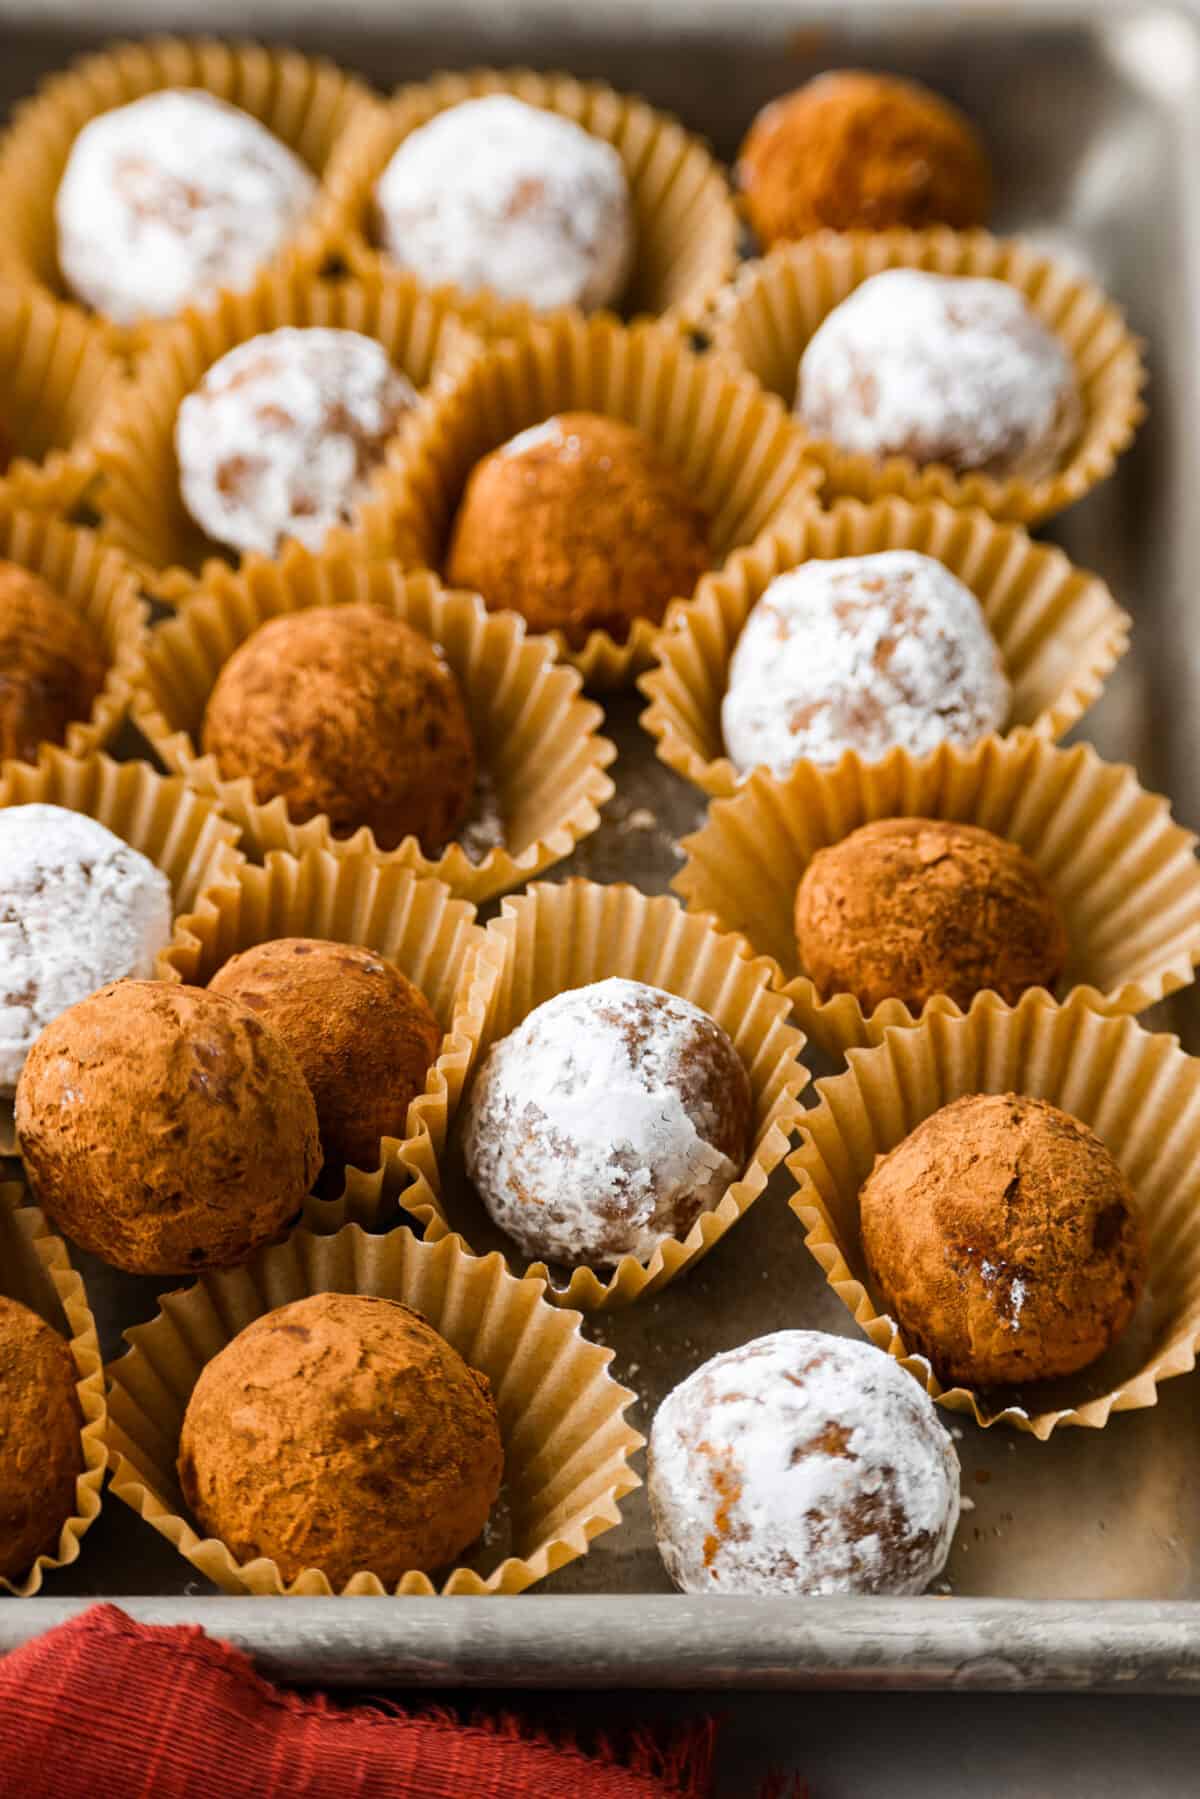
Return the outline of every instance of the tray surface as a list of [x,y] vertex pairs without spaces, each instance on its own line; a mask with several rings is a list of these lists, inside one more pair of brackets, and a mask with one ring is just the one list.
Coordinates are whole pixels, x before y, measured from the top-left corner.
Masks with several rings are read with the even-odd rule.
[[[1022,231],[1083,262],[1124,306],[1149,345],[1151,417],[1117,475],[1048,532],[1082,565],[1098,570],[1135,618],[1134,647],[1081,733],[1111,759],[1130,760],[1147,786],[1170,792],[1178,820],[1200,827],[1200,639],[1192,622],[1200,561],[1197,452],[1190,441],[1200,358],[1200,239],[1189,189],[1198,155],[1200,40],[1186,19],[1168,11],[1065,16],[1062,6],[1000,19],[785,25],[771,6],[747,14],[743,36],[736,6],[699,9],[684,54],[655,33],[643,42],[620,22],[567,22],[518,7],[485,20],[451,0],[423,34],[407,19],[389,19],[387,33],[319,37],[302,23],[292,33],[302,47],[324,48],[383,86],[452,63],[510,60],[598,75],[676,111],[728,156],[757,106],[821,66],[877,65],[926,80],[958,101],[983,128],[999,177],[998,228]],[[971,1600],[1178,1601],[1200,1598],[1200,1409],[1194,1376],[1165,1383],[1156,1409],[1116,1417],[1104,1433],[1065,1429],[1046,1443],[953,1419],[969,1502],[941,1590],[966,1602],[819,1602],[821,1623],[806,1635],[798,1627],[811,1608],[721,1601],[722,1619],[697,1651],[691,1685],[722,1668],[727,1680],[827,1679],[840,1662],[831,1644],[871,1639],[877,1647],[854,1676],[895,1682],[907,1657],[914,1679],[991,1685],[1199,1680],[1200,1608],[972,1605]],[[614,1349],[616,1377],[640,1392],[635,1423],[645,1430],[662,1395],[709,1354],[778,1327],[801,1325],[852,1333],[855,1327],[804,1247],[803,1232],[786,1209],[791,1182],[781,1170],[760,1202],[691,1275],[634,1310],[589,1321],[585,1328]],[[281,1657],[277,1672],[302,1670],[305,1640],[328,1654],[340,1633],[349,1669],[377,1679],[534,1681],[559,1627],[541,1599],[522,1600],[511,1640],[500,1617],[515,1607],[489,1604],[488,1648],[477,1638],[474,1665],[460,1606],[429,1636],[435,1612],[420,1601],[383,1608],[368,1627],[360,1606],[336,1625],[319,1603],[258,1601],[247,1629]],[[552,875],[630,880],[650,892],[665,891],[679,866],[676,840],[701,823],[704,797],[660,766],[636,720],[642,701],[626,695],[607,707],[620,758],[603,828]],[[0,1650],[24,1631],[45,1626],[56,1601],[101,1594],[193,1597],[210,1591],[162,1539],[110,1497],[75,1566],[47,1580],[47,1599],[0,1609]],[[653,1543],[644,1493],[623,1503],[624,1524],[539,1589],[539,1595],[667,1595],[668,1583]],[[660,1623],[661,1602],[633,1604],[630,1619],[646,1618],[645,1652],[617,1650],[628,1631],[611,1607],[595,1608],[591,1650],[574,1645],[571,1679],[586,1680],[588,1653],[611,1685],[623,1677],[648,1685],[668,1678],[661,1659],[664,1629],[683,1638],[713,1601],[673,1601],[674,1628]],[[69,26],[6,25],[0,108],[91,40]],[[120,1329],[152,1314],[157,1293],[179,1283],[132,1280],[78,1255],[109,1356],[118,1351]],[[1192,990],[1148,1016],[1200,1051],[1200,1003]],[[560,1622],[563,1648],[577,1608],[548,1608]],[[119,5],[106,18],[106,37],[122,28]],[[221,1602],[222,1627],[241,1607]]]

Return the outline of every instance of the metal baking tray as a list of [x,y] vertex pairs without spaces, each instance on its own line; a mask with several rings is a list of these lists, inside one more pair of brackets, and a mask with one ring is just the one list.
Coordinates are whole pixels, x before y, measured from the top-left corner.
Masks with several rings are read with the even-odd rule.
[[[512,0],[503,8],[446,0],[396,9],[370,0],[354,24],[246,0],[204,7],[203,27],[231,27],[327,51],[383,86],[445,66],[521,61],[603,77],[677,112],[728,157],[758,106],[821,67],[852,63],[912,74],[955,98],[984,129],[999,173],[999,226],[1034,233],[1086,263],[1123,303],[1150,347],[1150,419],[1116,475],[1052,532],[1076,560],[1103,573],[1136,620],[1133,650],[1083,729],[1105,755],[1134,762],[1145,783],[1170,792],[1181,821],[1200,826],[1200,538],[1197,519],[1200,356],[1200,236],[1193,187],[1200,156],[1200,31],[1184,12],[1067,5],[838,9],[836,20],[802,4],[667,1],[574,9]],[[1048,1443],[955,1420],[968,1500],[941,1595],[915,1600],[736,1600],[674,1596],[657,1557],[643,1493],[625,1502],[623,1526],[600,1538],[590,1553],[520,1600],[229,1600],[214,1595],[163,1539],[110,1497],[75,1566],[49,1577],[43,1598],[0,1605],[0,1652],[89,1600],[110,1595],[143,1617],[196,1620],[243,1645],[276,1676],[344,1685],[747,1686],[862,1685],[1180,1690],[1200,1684],[1200,1390],[1195,1376],[1164,1384],[1156,1408],[1117,1417],[1103,1433],[1063,1429]],[[643,1428],[666,1391],[709,1354],[784,1325],[853,1332],[786,1209],[789,1182],[782,1170],[765,1197],[698,1269],[649,1303],[585,1326],[616,1351],[615,1374],[640,1392]],[[627,695],[609,705],[619,787],[600,831],[559,871],[665,890],[679,867],[678,839],[701,822],[703,797],[661,767],[637,723],[640,701]],[[74,53],[124,29],[196,27],[200,9],[116,0],[98,29],[81,0],[0,0],[0,107]],[[110,1356],[124,1327],[151,1314],[164,1283],[129,1280],[80,1257]],[[1200,1051],[1200,998],[1191,992],[1151,1016]]]

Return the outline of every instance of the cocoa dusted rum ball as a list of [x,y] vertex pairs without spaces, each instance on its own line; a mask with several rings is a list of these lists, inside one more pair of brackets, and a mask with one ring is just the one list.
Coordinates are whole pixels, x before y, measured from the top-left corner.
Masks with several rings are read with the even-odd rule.
[[369,1170],[378,1165],[382,1137],[405,1137],[408,1106],[425,1089],[426,1075],[440,1048],[442,1030],[423,993],[392,963],[368,948],[322,940],[291,937],[264,942],[235,955],[215,973],[208,988],[249,1008],[286,1043],[300,1065],[316,1104],[325,1166],[336,1171],[346,1164]]
[[206,990],[162,982],[129,980],[113,983],[63,1013],[41,1033],[25,1064],[16,1093],[16,1126],[27,1175],[41,1207],[71,1239],[119,1268],[143,1274],[181,1274],[240,1263],[281,1231],[300,1210],[321,1166],[316,1109],[298,1063],[283,1041],[248,1009]]
[[13,1299],[0,1296],[0,1576],[18,1583],[39,1556],[57,1551],[62,1526],[76,1511],[77,1477],[83,1472],[82,1415],[76,1388],[78,1372],[67,1341],[30,1309]]
[[0,760],[36,761],[41,744],[63,744],[71,722],[88,719],[106,678],[108,666],[104,650],[88,620],[39,577],[10,561],[0,561]]
[[418,1313],[388,1299],[322,1292],[269,1312],[245,1328],[204,1368],[188,1403],[180,1438],[179,1473],[184,1496],[204,1532],[219,1539],[239,1562],[270,1557],[287,1583],[309,1567],[323,1570],[336,1592],[358,1571],[371,1571],[390,1589],[412,1569],[431,1573],[448,1566],[481,1534],[499,1491],[505,1459],[491,1387]]
[[620,420],[584,411],[556,414],[512,438],[475,465],[454,520],[445,573],[451,585],[480,592],[489,608],[517,611],[535,632],[561,631],[571,649],[582,649],[592,631],[601,630],[623,643],[638,618],[660,623],[672,598],[689,596],[711,562],[709,522],[683,480],[646,433]]
[[979,991],[994,991],[1012,1005],[1031,987],[1054,989],[1068,957],[1067,935],[1053,896],[1036,866],[1018,845],[972,825],[925,818],[889,818],[869,823],[815,854],[799,884],[794,908],[799,961],[824,999],[842,991],[853,994],[868,1013],[893,996],[917,1013],[934,996],[944,994],[965,1010]]
[[1094,1361],[1117,1341],[1131,1320],[1146,1283],[1149,1247],[1135,1197],[1112,1154],[1085,1124],[1043,1100],[1011,1093],[966,1095],[935,1112],[877,1164],[860,1194],[862,1243],[883,1307],[898,1320],[909,1351],[925,1355],[942,1382],[987,1388],[1070,1375]]
[[294,824],[326,815],[334,837],[348,837],[365,824],[383,850],[397,847],[407,836],[416,836],[426,854],[437,855],[464,820],[473,795],[476,767],[475,745],[462,690],[439,648],[404,622],[366,603],[308,609],[274,618],[257,629],[225,663],[209,698],[203,724],[202,747],[216,758],[223,779],[249,778],[259,803],[282,797]]
[[986,152],[970,121],[946,101],[918,83],[864,71],[840,70],[824,73],[768,105],[755,118],[740,151],[735,174],[751,224],[763,247],[825,229],[874,231],[945,224],[961,230],[986,223],[992,181]]

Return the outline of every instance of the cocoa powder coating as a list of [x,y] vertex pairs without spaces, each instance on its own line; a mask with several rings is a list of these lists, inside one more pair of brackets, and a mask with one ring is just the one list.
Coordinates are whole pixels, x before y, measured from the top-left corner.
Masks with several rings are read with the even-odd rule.
[[83,1471],[82,1416],[76,1388],[78,1374],[69,1346],[62,1336],[22,1303],[0,1295],[0,1576],[15,1581],[26,1575],[39,1554],[56,1552],[63,1523],[76,1512],[76,1478]]
[[882,1308],[897,1318],[909,1350],[927,1357],[941,1381],[980,1387],[1025,1383],[1073,1373],[1093,1362],[1121,1336],[1137,1307],[1147,1276],[1148,1247],[1135,1196],[1105,1145],[1081,1122],[1045,1101],[1009,1093],[962,1097],[931,1115],[876,1165],[860,1194],[862,1243]]
[[593,630],[603,630],[622,643],[639,617],[659,624],[671,599],[688,596],[711,563],[707,520],[681,478],[645,433],[619,420],[585,412],[559,414],[520,434],[483,459],[473,470],[457,514],[446,561],[446,577],[452,585],[480,592],[490,609],[519,611],[534,631],[560,630],[573,650],[582,648]]
[[892,818],[869,823],[814,855],[797,888],[794,927],[801,964],[825,1000],[840,992],[852,993],[868,1013],[892,996],[918,1012],[934,995],[945,994],[965,1009],[978,992],[992,989],[1011,1005],[1030,987],[1054,988],[1067,961],[1068,939],[1053,896],[1035,865],[1019,846],[973,825],[924,818]]
[[837,70],[818,77],[766,107],[754,120],[741,148],[735,174],[753,228],[764,247],[820,230],[919,228],[941,223],[961,229],[985,224],[990,209],[991,179],[987,155],[971,123],[945,100],[913,82],[866,72]]
[[409,1103],[424,1090],[427,1073],[439,1050],[442,1031],[423,993],[393,964],[367,948],[308,938],[284,938],[258,944],[231,958],[213,977],[209,989],[247,1006],[285,1042],[297,1059],[315,1101],[326,1169],[348,1164],[369,1170],[378,1166],[383,1136],[404,1137]]
[[139,1273],[176,1274],[240,1263],[298,1213],[321,1167],[316,1110],[300,1068],[288,1046],[250,1011],[227,998],[188,986],[129,980],[110,984],[60,1015],[39,1037],[25,1064],[16,1094],[16,1124],[27,1175],[43,1209],[73,1241],[121,1269]]
[[178,1469],[184,1497],[203,1531],[221,1540],[239,1562],[270,1557],[287,1583],[308,1568],[321,1568],[337,1591],[358,1571],[369,1570],[391,1588],[410,1570],[435,1571],[452,1563],[480,1535],[499,1490],[504,1460],[496,1407],[487,1378],[468,1366],[416,1311],[385,1299],[323,1292],[271,1311],[245,1328],[204,1368],[189,1401],[181,1433]]
[[473,736],[459,682],[435,645],[402,621],[366,604],[308,609],[273,619],[256,630],[225,663],[208,702],[203,725],[203,748],[217,759],[223,778],[249,777],[260,804],[281,796],[294,824],[325,814],[335,837],[348,836],[366,824],[382,849],[390,849],[414,835],[426,854],[437,854],[461,823],[472,797],[476,766]]
[[89,622],[40,578],[16,564],[0,560],[0,759],[36,760],[41,743],[63,743],[70,722],[88,718],[108,672],[105,654]]

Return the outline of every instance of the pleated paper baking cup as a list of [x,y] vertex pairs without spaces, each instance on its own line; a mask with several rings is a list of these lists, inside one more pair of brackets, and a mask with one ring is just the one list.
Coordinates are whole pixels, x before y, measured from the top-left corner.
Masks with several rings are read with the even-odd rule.
[[46,1572],[74,1563],[80,1555],[82,1538],[99,1513],[106,1462],[106,1407],[104,1373],[96,1328],[82,1281],[70,1264],[65,1244],[50,1230],[41,1211],[25,1204],[25,1190],[18,1184],[0,1185],[0,1293],[27,1306],[67,1340],[78,1373],[76,1387],[81,1413],[82,1470],[77,1478],[75,1511],[63,1524],[56,1553],[39,1555],[23,1580],[14,1583],[0,1576],[0,1591],[30,1598],[41,1590]]
[[351,1220],[371,1229],[393,1220],[398,1197],[416,1182],[422,1193],[438,1186],[437,1158],[444,1146],[448,1114],[458,1102],[469,1060],[469,1044],[452,1030],[460,984],[484,933],[474,924],[474,906],[452,896],[445,884],[361,857],[337,857],[324,850],[309,850],[298,858],[272,851],[262,867],[234,860],[206,885],[194,912],[177,920],[174,940],[160,957],[160,972],[203,987],[231,957],[257,944],[284,937],[314,938],[369,948],[400,969],[425,995],[443,1033],[440,1049],[428,1072],[424,1090],[410,1102],[403,1137],[382,1139],[377,1161],[372,1167],[347,1168],[343,1192],[311,1200],[305,1216],[312,1228],[329,1231]]
[[732,367],[747,369],[790,407],[795,397],[801,355],[825,317],[869,276],[900,266],[951,275],[994,278],[1015,287],[1042,322],[1058,337],[1073,361],[1084,414],[1082,429],[1057,471],[1039,480],[955,471],[942,464],[921,465],[902,455],[883,460],[840,450],[828,440],[812,439],[810,449],[826,474],[826,494],[870,498],[894,493],[912,501],[939,498],[958,506],[979,506],[996,517],[1031,524],[1065,509],[1107,476],[1132,439],[1143,410],[1140,395],[1145,375],[1141,351],[1116,304],[1074,268],[1017,239],[998,239],[985,232],[938,228],[922,231],[820,233],[744,267],[733,284],[714,300],[708,329],[715,354]]
[[140,667],[148,638],[148,609],[140,596],[137,579],[122,557],[90,531],[74,528],[59,521],[51,512],[7,507],[0,497],[0,561],[9,561],[41,578],[90,625],[107,663],[105,678],[86,718],[73,719],[67,726],[63,747],[72,756],[83,757],[110,742],[128,714],[134,679]]
[[[113,390],[97,427],[97,455],[102,483],[99,499],[103,535],[151,575],[157,598],[176,603],[195,588],[210,560],[239,560],[204,533],[184,507],[174,432],[180,405],[221,357],[255,336],[286,327],[347,329],[377,341],[422,396],[421,405],[449,386],[478,349],[478,341],[443,303],[407,276],[374,274],[355,280],[332,281],[295,270],[267,272],[249,292],[223,294],[212,307],[187,311],[178,321],[159,330],[138,361],[134,378]],[[389,465],[398,463],[419,416],[419,408],[406,414],[367,490],[378,493]],[[333,526],[322,548],[327,554],[354,548],[353,526]]]
[[[132,706],[135,719],[168,767],[214,798],[245,833],[244,848],[258,859],[276,848],[299,854],[312,847],[343,855],[358,854],[443,880],[456,895],[479,903],[525,881],[566,856],[599,825],[599,809],[614,789],[605,771],[617,752],[599,732],[602,710],[582,697],[577,673],[556,664],[549,639],[526,635],[522,622],[512,614],[488,614],[476,596],[446,591],[430,573],[404,574],[396,564],[333,556],[314,557],[292,545],[276,562],[251,559],[239,575],[212,565],[196,598],[155,630]],[[426,857],[412,837],[393,850],[381,851],[365,825],[349,839],[335,838],[324,814],[300,825],[291,821],[282,797],[260,805],[248,778],[225,780],[214,757],[199,748],[204,709],[223,663],[257,627],[272,618],[308,607],[367,602],[403,619],[441,646],[463,692],[482,767],[493,785],[500,840],[469,855],[461,842],[452,842],[436,857]]]
[[660,759],[715,798],[735,793],[741,778],[726,754],[720,716],[732,654],[748,615],[775,576],[812,559],[830,559],[896,549],[913,549],[941,562],[976,594],[1003,659],[1013,696],[1007,730],[1027,727],[1046,740],[1060,739],[1099,697],[1105,682],[1129,645],[1130,622],[1100,578],[1073,565],[1058,548],[1035,542],[1020,527],[998,523],[979,510],[957,510],[937,501],[916,503],[888,496],[869,505],[844,498],[825,513],[812,509],[795,514],[720,571],[703,578],[692,604],[673,608],[655,642],[657,665],[638,682],[650,701],[641,724],[657,742]]
[[[1061,1424],[1103,1428],[1113,1412],[1152,1406],[1159,1382],[1193,1369],[1200,1328],[1200,1061],[1183,1053],[1175,1037],[1148,1033],[1131,1018],[1101,1017],[1079,996],[1061,1007],[1033,992],[1010,1010],[993,995],[981,995],[965,1015],[928,1017],[914,1029],[889,1030],[876,1048],[851,1050],[849,1072],[817,1083],[820,1106],[805,1113],[800,1146],[787,1160],[798,1187],[791,1203],[831,1287],[876,1346],[895,1355],[948,1410],[968,1412],[984,1427],[1001,1421],[1044,1440]],[[859,1228],[858,1194],[876,1162],[941,1107],[964,1095],[1013,1091],[1047,1100],[1087,1124],[1106,1145],[1133,1188],[1150,1241],[1147,1291],[1126,1333],[1103,1358],[1071,1377],[991,1392],[942,1387],[924,1356],[910,1355],[895,1321],[881,1310],[869,1286]]]
[[[182,779],[164,779],[145,762],[118,763],[99,753],[80,759],[54,747],[45,748],[36,766],[10,761],[0,776],[0,808],[37,803],[59,806],[92,817],[155,864],[170,881],[176,917],[196,910],[208,881],[242,859],[233,847],[239,834],[236,826],[223,817],[215,800],[192,791]],[[12,1101],[0,1099],[0,1156],[16,1153]]]
[[[162,37],[139,43],[125,43],[87,57],[45,82],[34,96],[16,109],[0,153],[0,264],[7,280],[32,285],[61,300],[73,300],[58,263],[54,200],[76,137],[95,117],[156,91],[174,88],[200,89],[252,115],[299,157],[322,182],[336,146],[357,116],[379,106],[367,88],[326,60],[251,44]],[[277,262],[318,268],[340,234],[323,185],[309,214]],[[123,350],[134,346],[145,337],[145,327],[122,327],[103,320],[108,341]]]
[[92,439],[97,421],[122,373],[120,363],[107,346],[103,331],[73,308],[60,305],[34,289],[0,282],[0,440],[4,440],[9,458],[4,466],[4,450],[0,450],[0,507],[43,507],[68,516],[80,503],[96,480],[98,471]]
[[[667,315],[682,326],[697,320],[713,294],[731,275],[737,263],[739,226],[726,177],[703,142],[675,120],[635,97],[564,75],[520,70],[480,70],[436,75],[430,81],[400,89],[385,109],[359,119],[343,139],[330,162],[327,181],[330,210],[348,227],[343,251],[353,268],[374,268],[387,259],[376,245],[373,189],[403,139],[438,114],[473,98],[500,93],[562,116],[613,146],[623,161],[631,193],[636,239],[634,267],[620,307],[627,316]],[[463,313],[492,333],[513,331],[534,315],[531,307],[504,301],[491,294],[457,292]]]
[[800,1058],[805,1039],[789,1022],[789,1001],[771,986],[772,967],[765,959],[751,959],[743,944],[686,913],[670,896],[648,897],[630,886],[571,880],[559,885],[538,883],[504,902],[500,916],[489,925],[456,1019],[456,1032],[470,1043],[472,1076],[494,1042],[511,1033],[534,1008],[561,992],[614,976],[640,981],[690,1000],[726,1030],[747,1070],[754,1101],[753,1141],[747,1164],[713,1211],[701,1215],[685,1239],[665,1238],[645,1264],[626,1254],[610,1273],[577,1266],[564,1284],[554,1284],[544,1263],[529,1264],[490,1220],[464,1172],[459,1134],[453,1130],[442,1169],[442,1195],[422,1203],[412,1194],[405,1201],[431,1238],[451,1229],[480,1251],[503,1250],[515,1270],[549,1282],[547,1296],[556,1303],[591,1311],[621,1308],[664,1287],[703,1257],[749,1211],[786,1153],[803,1111],[798,1097],[810,1077]]
[[[1131,768],[1105,763],[1088,744],[1064,751],[1026,733],[1011,740],[990,739],[970,751],[947,745],[919,764],[900,750],[872,766],[849,754],[830,771],[802,764],[783,782],[758,769],[733,798],[714,803],[702,831],[683,841],[687,860],[673,883],[691,911],[702,913],[773,959],[803,1031],[830,1055],[881,1041],[886,1027],[916,1022],[907,1004],[893,997],[866,1013],[854,993],[823,996],[800,964],[794,927],[796,889],[816,853],[872,821],[902,816],[960,821],[983,828],[1022,847],[1042,874],[1065,926],[1069,949],[1058,997],[1076,994],[1101,1013],[1137,1013],[1191,982],[1200,959],[1200,869],[1193,835],[1172,822],[1167,800],[1143,790]],[[957,1016],[961,1008],[939,994],[921,1010]]]
[[[473,465],[512,436],[561,410],[586,410],[622,420],[643,430],[675,467],[710,520],[711,549],[716,566],[816,491],[818,471],[805,457],[806,440],[780,403],[744,375],[734,375],[688,350],[680,337],[659,324],[623,326],[607,314],[586,319],[569,312],[550,316],[517,339],[494,343],[467,369],[460,383],[428,410],[408,440],[403,464],[388,472],[388,491],[362,509],[363,547],[374,556],[396,555],[409,566],[441,568],[457,507]],[[639,619],[624,642],[604,630],[593,630],[582,650],[571,650],[557,633],[561,652],[597,690],[620,687],[651,660],[655,626]]]
[[[392,1591],[402,1596],[517,1594],[586,1552],[592,1539],[620,1522],[619,1500],[641,1485],[628,1460],[643,1441],[623,1418],[634,1397],[607,1374],[611,1354],[581,1337],[579,1316],[545,1304],[541,1283],[511,1278],[498,1255],[476,1260],[451,1239],[422,1244],[405,1228],[374,1238],[351,1225],[330,1238],[297,1231],[286,1243],[260,1252],[245,1268],[206,1275],[196,1286],[164,1296],[157,1318],[126,1333],[131,1350],[111,1366],[109,1447],[114,1493],[154,1526],[204,1576],[232,1594],[328,1596],[332,1589],[324,1573],[311,1568],[285,1587],[276,1563],[263,1557],[241,1565],[219,1541],[201,1538],[186,1513],[176,1473],[179,1436],[189,1397],[204,1366],[256,1317],[311,1294],[331,1291],[383,1296],[416,1309],[493,1387],[505,1452],[505,1487],[475,1556],[433,1582],[424,1572],[409,1572]],[[381,1595],[386,1591],[375,1573],[363,1569],[341,1589],[348,1596]]]

